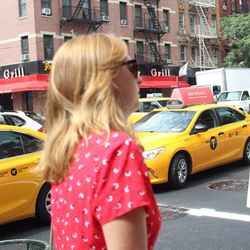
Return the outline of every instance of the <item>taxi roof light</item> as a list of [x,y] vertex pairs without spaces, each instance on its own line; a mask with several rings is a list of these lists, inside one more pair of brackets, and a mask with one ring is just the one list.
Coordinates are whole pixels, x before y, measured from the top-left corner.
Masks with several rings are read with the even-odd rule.
[[183,106],[187,106],[200,104],[209,103],[215,103],[215,100],[211,90],[209,87],[189,87],[185,88],[178,88],[174,89],[171,95],[171,99],[178,100],[180,100],[183,104]]

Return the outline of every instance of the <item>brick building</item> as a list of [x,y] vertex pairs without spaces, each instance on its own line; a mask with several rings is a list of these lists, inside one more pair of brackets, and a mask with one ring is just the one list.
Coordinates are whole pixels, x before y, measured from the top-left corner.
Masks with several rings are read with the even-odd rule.
[[[225,0],[221,1],[218,1],[219,17],[221,18],[241,13],[249,13],[250,11],[250,0]],[[220,37],[220,59],[222,63],[224,60],[224,59],[229,51],[230,50],[228,41],[224,40],[223,37]]]
[[[215,0],[101,0],[9,0],[2,3],[0,9],[0,21],[5,24],[0,27],[0,94],[0,105],[6,108],[33,110],[43,114],[44,100],[46,93],[46,78],[49,71],[54,53],[65,41],[79,35],[91,32],[111,32],[117,34],[127,43],[130,56],[136,58],[139,64],[141,75],[154,76],[178,76],[179,68],[189,61],[189,70],[185,81],[192,83],[195,71],[205,68],[211,68],[220,66],[219,49],[220,45],[217,34],[218,17],[220,13]],[[15,87],[22,80],[23,91]],[[153,91],[162,91],[158,89]]]

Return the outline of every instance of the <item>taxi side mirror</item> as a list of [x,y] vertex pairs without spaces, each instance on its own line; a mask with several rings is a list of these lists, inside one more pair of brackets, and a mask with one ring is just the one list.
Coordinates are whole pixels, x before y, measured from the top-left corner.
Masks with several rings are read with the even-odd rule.
[[202,132],[204,132],[208,130],[208,126],[200,123],[199,123],[197,124],[196,124],[191,134],[196,134]]

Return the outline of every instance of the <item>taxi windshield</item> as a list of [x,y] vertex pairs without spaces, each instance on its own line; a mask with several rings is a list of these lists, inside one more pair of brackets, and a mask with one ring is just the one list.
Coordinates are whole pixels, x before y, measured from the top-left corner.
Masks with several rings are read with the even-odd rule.
[[165,111],[158,111],[152,112],[145,116],[136,123],[135,122],[134,127],[135,131],[140,132],[152,132],[173,133],[179,133],[185,131],[195,114],[195,111],[172,111],[169,110]]

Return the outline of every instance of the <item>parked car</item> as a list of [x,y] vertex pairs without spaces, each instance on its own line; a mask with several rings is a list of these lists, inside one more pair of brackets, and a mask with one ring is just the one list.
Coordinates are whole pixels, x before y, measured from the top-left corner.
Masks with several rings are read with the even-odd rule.
[[129,117],[129,121],[132,123],[134,123],[148,113],[155,109],[163,107],[166,107],[167,103],[170,98],[166,97],[155,97],[151,98],[151,97],[149,98],[140,98],[139,101],[139,109],[135,112],[132,113]]
[[250,111],[249,110],[250,100],[250,89],[237,89],[239,90],[234,90],[221,92],[219,96],[217,98],[217,103],[226,103],[234,106],[246,112]]
[[8,125],[13,125],[15,126],[27,128],[35,130],[42,132],[44,132],[43,125],[43,120],[42,115],[40,118],[39,115],[37,113],[26,111],[1,111],[0,114],[4,119],[4,123]]
[[37,131],[14,126],[0,125],[0,198],[1,202],[0,217],[0,224],[4,224],[10,222],[19,220],[30,217],[35,217],[40,221],[47,224],[50,223],[50,185],[31,171],[37,164],[40,158],[43,141],[45,137],[45,134]]
[[202,104],[185,106],[181,101],[173,100],[168,103],[169,107],[155,110],[146,115],[134,124],[135,131],[138,138],[145,150],[143,154],[146,163],[149,168],[150,178],[152,184],[157,184],[169,182],[173,187],[178,188],[183,187],[187,182],[190,175],[201,171],[239,160],[243,160],[246,164],[250,164],[250,116],[237,108],[226,104]]

